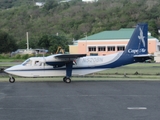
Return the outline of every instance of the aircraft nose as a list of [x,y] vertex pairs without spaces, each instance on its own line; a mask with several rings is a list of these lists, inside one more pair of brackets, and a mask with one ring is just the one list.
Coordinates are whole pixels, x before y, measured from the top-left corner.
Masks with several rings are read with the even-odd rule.
[[14,65],[13,67],[10,67],[4,70],[4,72],[9,73],[15,69]]
[[10,68],[8,68],[3,71],[7,73],[8,73],[9,69]]
[[21,69],[21,65],[17,65],[10,67],[4,70],[4,72],[9,73],[11,73],[15,71],[15,70],[19,70],[20,67]]

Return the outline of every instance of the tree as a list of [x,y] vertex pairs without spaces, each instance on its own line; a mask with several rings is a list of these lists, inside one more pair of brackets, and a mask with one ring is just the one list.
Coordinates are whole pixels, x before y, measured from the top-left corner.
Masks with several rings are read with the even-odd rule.
[[[8,2],[8,0],[0,0],[1,1],[1,5],[0,9],[5,8],[6,3],[8,7],[9,3],[15,7],[10,9],[0,11],[0,28],[14,36],[18,41],[22,41],[25,37],[26,30],[30,33],[29,37],[32,38],[39,37],[39,35],[50,34],[55,34],[58,32],[61,36],[62,34],[66,37],[71,40],[74,38],[79,40],[83,35],[84,31],[89,35],[105,30],[118,29],[121,27],[126,27],[130,26],[134,24],[135,25],[140,22],[144,22],[148,23],[152,18],[154,21],[156,26],[160,27],[160,4],[159,0],[104,0],[100,0],[95,3],[87,3],[89,4],[84,3],[80,0],[76,0],[65,3],[59,3],[58,5],[59,0],[39,0],[41,1],[45,1],[45,4],[43,8],[35,7],[32,0],[9,0],[13,3]],[[152,35],[158,34],[157,33],[153,33]],[[156,32],[154,29],[152,32]]]
[[40,39],[38,43],[38,46],[46,49],[50,46],[50,42],[48,36],[49,35],[43,35]]
[[48,10],[53,9],[58,6],[58,5],[57,1],[53,1],[49,0],[51,1],[46,2],[45,6],[44,4],[44,9]]
[[157,38],[158,34],[158,29],[154,20],[151,20],[148,22],[149,30],[152,34],[152,36],[156,36]]
[[17,48],[17,46],[15,42],[14,38],[7,33],[3,31],[0,31],[0,53],[5,53],[15,51]]
[[55,53],[58,47],[59,46],[60,46],[64,49],[66,50],[64,51],[68,51],[68,39],[67,41],[66,37],[62,36],[50,35],[43,35],[40,39],[38,43],[38,45],[42,48],[48,49],[50,51],[48,52]]

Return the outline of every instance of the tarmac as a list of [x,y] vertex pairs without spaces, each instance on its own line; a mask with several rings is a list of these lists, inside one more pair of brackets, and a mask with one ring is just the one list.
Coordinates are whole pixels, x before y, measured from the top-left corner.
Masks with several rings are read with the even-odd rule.
[[114,81],[73,81],[69,84],[59,81],[46,81],[30,82],[16,81],[15,83],[11,83],[3,81],[0,82],[0,120],[160,120],[159,110],[160,112],[160,106],[159,102],[160,98],[160,81]]

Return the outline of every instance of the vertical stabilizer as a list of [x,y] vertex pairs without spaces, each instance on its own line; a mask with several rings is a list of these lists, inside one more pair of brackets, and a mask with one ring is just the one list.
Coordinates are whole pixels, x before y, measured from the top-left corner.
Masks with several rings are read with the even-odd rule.
[[137,55],[148,54],[148,25],[145,23],[141,23],[137,25],[135,29],[133,34],[132,35],[128,44],[124,52],[130,54]]

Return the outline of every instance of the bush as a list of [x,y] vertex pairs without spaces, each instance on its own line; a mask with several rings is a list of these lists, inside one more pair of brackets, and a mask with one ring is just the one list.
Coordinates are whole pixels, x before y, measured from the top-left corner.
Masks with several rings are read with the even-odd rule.
[[0,59],[9,59],[10,58],[10,54],[0,54]]
[[28,59],[29,57],[29,55],[27,54],[25,54],[20,57],[23,59]]
[[4,57],[1,53],[0,55],[0,59],[4,59]]
[[16,54],[14,58],[19,59],[21,59],[21,55],[19,54],[17,54],[17,56]]

